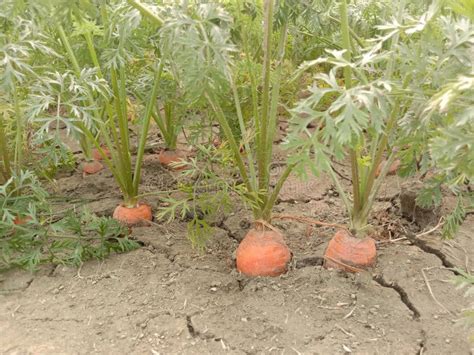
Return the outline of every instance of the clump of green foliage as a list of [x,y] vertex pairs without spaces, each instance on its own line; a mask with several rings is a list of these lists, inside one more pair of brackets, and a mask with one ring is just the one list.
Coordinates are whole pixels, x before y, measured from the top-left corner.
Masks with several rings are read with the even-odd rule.
[[124,252],[132,250],[139,246],[135,241],[128,239],[128,230],[116,221],[110,218],[96,216],[84,210],[80,211],[69,210],[64,216],[53,213],[47,192],[41,187],[37,178],[31,172],[23,171],[18,175],[13,175],[5,184],[0,186],[0,271],[15,267],[20,267],[34,270],[39,264],[44,263],[80,265],[83,261],[93,258],[101,259],[114,252]]
[[0,184],[6,183],[13,174],[18,174],[26,167],[47,178],[53,177],[57,169],[64,166],[71,167],[73,163],[73,156],[67,152],[66,147],[58,137],[49,135],[45,129],[37,129],[38,123],[34,120],[38,118],[32,115],[31,110],[35,102],[30,89],[33,84],[37,82],[43,73],[46,59],[56,58],[60,57],[48,44],[45,38],[38,29],[36,24],[26,18],[21,17],[15,11],[14,2],[7,2],[6,6],[0,10],[0,156]]
[[187,169],[181,173],[181,179],[174,194],[169,197],[162,197],[163,205],[157,215],[158,220],[171,221],[176,217],[188,222],[188,236],[193,246],[200,249],[204,248],[208,239],[223,213],[228,213],[233,209],[231,194],[242,195],[245,191],[241,183],[235,180],[233,156],[231,151],[226,146],[216,149],[212,146],[196,145],[198,156],[206,157],[204,161],[194,158],[190,159],[187,165]]
[[474,179],[474,78],[472,50],[474,39],[474,13],[472,5],[467,1],[454,2],[448,1],[439,1],[438,15],[433,22],[433,34],[428,34],[426,38],[436,45],[431,48],[423,46],[424,58],[431,58],[428,62],[434,72],[431,84],[434,92],[416,112],[421,119],[416,121],[403,120],[403,126],[408,138],[404,141],[406,148],[402,153],[402,159],[406,162],[412,162],[411,166],[419,165],[421,172],[430,175],[416,201],[423,207],[439,206],[442,202],[441,187],[446,186],[458,199],[451,212],[446,217],[441,231],[444,238],[453,238],[467,213],[474,210],[474,197],[471,184]]
[[[308,88],[310,95],[299,102],[293,111],[293,132],[289,140],[289,148],[300,148],[303,153],[292,157],[290,163],[300,161],[312,167],[315,172],[327,171],[333,179],[336,187],[346,206],[351,227],[357,235],[368,232],[370,212],[375,198],[391,163],[398,157],[402,160],[401,175],[405,176],[420,171],[425,174],[443,160],[436,149],[449,131],[447,127],[451,125],[459,131],[459,139],[451,143],[459,145],[453,148],[466,153],[461,159],[465,166],[472,156],[470,146],[472,139],[465,136],[472,122],[461,118],[470,116],[468,112],[461,113],[458,106],[459,120],[452,115],[432,115],[438,91],[454,77],[472,70],[472,60],[468,59],[471,48],[473,28],[471,22],[444,13],[443,7],[437,2],[428,7],[420,6],[414,9],[404,1],[399,2],[396,16],[375,27],[375,38],[358,41],[351,29],[346,0],[341,0],[339,5],[341,26],[342,50],[327,50],[327,56],[316,59],[301,66],[302,71],[316,65],[325,64],[331,67],[329,73],[319,73],[314,76],[314,84]],[[341,160],[347,158],[351,163],[352,194],[346,193],[332,167],[334,160]],[[457,215],[451,222],[458,222],[461,218],[463,208],[457,208]],[[332,99],[331,105],[321,104],[329,95]],[[317,128],[312,132],[306,127],[311,123]],[[452,229],[453,223],[446,223],[447,228]],[[444,131],[440,136],[439,127]]]
[[[120,252],[134,249],[139,245],[127,238],[128,230],[109,218],[95,216],[85,211],[68,211],[65,215],[54,212],[51,203],[51,199],[39,177],[52,179],[59,168],[74,166],[74,155],[64,143],[64,132],[78,136],[86,157],[90,155],[91,142],[97,143],[97,126],[107,127],[103,120],[102,105],[110,108],[112,97],[120,91],[119,114],[126,114],[124,90],[117,89],[118,84],[111,89],[105,79],[95,51],[94,42],[98,43],[97,37],[104,35],[115,38],[115,29],[122,32],[121,40],[125,40],[123,35],[126,27],[130,36],[137,18],[129,17],[129,22],[121,23],[130,8],[126,6],[115,7],[115,11],[101,13],[113,23],[105,32],[90,19],[100,17],[101,11],[109,8],[97,6],[89,1],[84,1],[80,7],[77,3],[45,1],[37,2],[7,1],[0,11],[0,246],[0,270],[16,266],[34,269],[41,263],[60,263],[77,265],[90,258],[102,258],[112,252]],[[129,54],[121,48],[120,52],[104,49],[104,62],[113,64]],[[49,22],[44,20],[52,14],[63,21]],[[108,122],[115,129],[113,116]],[[124,157],[130,157],[128,145]],[[125,81],[124,76],[119,74],[121,84]],[[128,132],[126,125],[122,130]],[[70,26],[66,32],[64,26]]]
[[[234,8],[235,19],[220,5],[212,3],[203,3],[194,7],[178,6],[171,9],[160,30],[160,47],[164,57],[172,61],[175,78],[184,89],[189,101],[204,103],[218,124],[234,162],[232,170],[240,176],[237,180],[233,175],[226,174],[228,190],[235,192],[250,208],[256,220],[270,221],[272,210],[282,186],[295,165],[289,165],[279,177],[273,186],[270,181],[270,170],[274,140],[278,121],[277,109],[279,104],[286,44],[291,8],[287,2],[277,3],[272,0],[265,0],[262,7],[255,7],[255,14],[247,5]],[[258,35],[246,35],[245,30],[234,24],[234,20],[249,23],[255,28],[263,23]],[[132,4],[157,23],[161,23],[151,9],[144,10],[143,5],[134,0]],[[248,77],[247,88],[243,91],[237,84],[242,73]],[[241,44],[239,49],[232,41],[233,37]],[[258,37],[261,41],[256,48],[253,44]],[[229,102],[233,106],[233,110],[229,109]],[[221,184],[225,179],[217,179]],[[245,105],[251,108],[244,111]],[[260,18],[262,22],[253,22]],[[242,93],[246,94],[242,101]],[[205,181],[209,180],[207,175]]]

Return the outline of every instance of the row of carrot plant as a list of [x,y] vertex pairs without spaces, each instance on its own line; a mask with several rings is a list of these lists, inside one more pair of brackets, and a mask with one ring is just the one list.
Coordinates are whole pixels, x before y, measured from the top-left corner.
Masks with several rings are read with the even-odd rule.
[[[346,208],[347,222],[331,241],[325,255],[327,265],[355,272],[375,263],[376,250],[369,221],[373,204],[387,174],[396,172],[403,177],[421,173],[427,178],[416,202],[421,206],[441,204],[441,188],[446,185],[459,199],[453,211],[444,219],[443,236],[451,237],[473,205],[470,182],[474,176],[474,113],[473,109],[474,77],[474,8],[471,1],[366,1],[284,0],[150,3],[137,0],[47,0],[35,1],[5,0],[0,11],[0,204],[0,268],[15,265],[34,267],[42,261],[80,263],[84,259],[132,249],[138,245],[126,237],[127,227],[142,223],[157,213],[161,220],[190,212],[189,235],[194,243],[201,246],[210,233],[209,216],[227,205],[230,196],[239,196],[252,212],[255,224],[237,250],[237,269],[247,275],[274,276],[285,272],[292,255],[279,231],[272,227],[272,210],[288,176],[327,173]],[[59,215],[50,208],[55,196],[50,196],[44,187],[60,169],[73,169],[75,157],[61,135],[64,130],[81,146],[84,174],[94,174],[108,167],[124,199],[110,219],[72,211]],[[182,187],[181,199],[163,197],[168,206],[153,212],[140,193],[141,173],[151,125],[157,125],[164,146],[159,161],[194,182]],[[281,144],[289,157],[276,181],[270,172],[280,119],[289,119],[289,129]],[[347,192],[334,166],[342,161],[350,163],[352,190]],[[178,148],[181,131],[197,153],[194,158],[186,157]]]

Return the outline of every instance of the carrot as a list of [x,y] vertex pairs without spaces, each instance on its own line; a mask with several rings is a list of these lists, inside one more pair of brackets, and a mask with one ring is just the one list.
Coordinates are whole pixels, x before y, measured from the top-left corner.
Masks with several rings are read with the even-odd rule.
[[27,223],[33,219],[29,216],[22,217],[18,216],[17,215],[13,221],[13,223],[16,225],[23,225]]
[[220,138],[221,137],[215,137],[212,141],[212,143],[215,148],[219,148],[222,144],[222,142]]
[[183,153],[179,151],[175,150],[162,150],[159,155],[159,162],[163,165],[174,170],[183,170],[187,167],[183,166],[174,166],[173,164],[182,162],[186,161]]
[[113,218],[129,226],[146,225],[148,221],[152,221],[152,211],[151,206],[145,203],[138,203],[136,207],[127,207],[122,204],[116,207],[113,214]]
[[[395,175],[397,172],[401,164],[401,160],[397,159],[393,161],[388,171],[387,175]],[[381,171],[386,163],[386,161],[382,162],[376,169],[376,177],[378,177],[380,175]]]
[[356,272],[374,265],[376,260],[376,250],[375,241],[371,238],[368,237],[363,239],[356,238],[351,235],[345,230],[339,230],[330,241],[324,255],[326,268],[333,268],[351,272]]
[[[102,155],[100,154],[98,150],[94,148],[93,150],[92,148],[92,158],[99,161],[103,159]],[[110,151],[105,147],[102,147],[102,149],[106,156],[110,159],[111,155]]]
[[249,276],[277,276],[286,272],[289,263],[291,259],[291,253],[283,238],[282,234],[275,230],[263,230],[251,229],[247,234],[238,247],[236,255],[237,259],[237,267],[238,271]]
[[95,160],[87,162],[85,162],[82,167],[83,169],[83,173],[84,175],[91,174],[95,174],[103,169],[104,167],[99,161]]

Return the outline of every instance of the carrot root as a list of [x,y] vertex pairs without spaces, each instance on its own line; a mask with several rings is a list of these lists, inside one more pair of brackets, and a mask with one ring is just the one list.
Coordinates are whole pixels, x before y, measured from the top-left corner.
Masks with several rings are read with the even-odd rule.
[[123,205],[117,206],[113,214],[113,218],[129,226],[147,225],[152,219],[152,210],[150,205],[144,203],[140,203],[135,207],[130,208]]
[[251,229],[240,244],[237,250],[237,270],[248,276],[277,276],[286,272],[289,263],[291,259],[291,253],[283,238],[282,234],[273,230],[263,230]]

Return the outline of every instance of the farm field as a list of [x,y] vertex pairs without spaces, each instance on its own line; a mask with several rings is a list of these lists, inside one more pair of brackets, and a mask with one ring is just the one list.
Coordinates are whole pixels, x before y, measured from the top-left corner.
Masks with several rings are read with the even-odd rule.
[[[453,274],[444,268],[446,264],[462,268],[474,258],[472,233],[474,221],[470,216],[464,223],[455,239],[448,244],[433,236],[421,239],[442,254],[437,255],[405,240],[391,243],[381,239],[377,265],[372,271],[359,274],[348,274],[322,268],[322,257],[331,233],[318,228],[309,234],[300,225],[284,222],[275,225],[287,234],[287,242],[294,254],[290,272],[278,278],[250,278],[237,274],[230,250],[235,250],[245,231],[243,227],[252,218],[246,211],[238,210],[223,219],[203,253],[192,250],[186,235],[185,222],[135,228],[132,236],[142,244],[138,250],[110,257],[103,261],[88,261],[80,269],[64,266],[44,266],[34,275],[17,270],[1,274],[1,347],[5,353],[190,353],[346,353],[350,348],[353,353],[414,354],[469,353],[471,348],[466,330],[456,322],[460,311],[470,303],[449,281]],[[288,191],[293,182],[300,190],[299,199],[291,202],[280,202],[275,209],[280,213],[338,216],[340,208],[338,199],[328,194],[330,183],[303,185],[295,179],[289,182]],[[83,197],[97,198],[89,205],[92,212],[109,215],[121,197],[119,193],[107,194],[111,174],[105,171],[99,175],[82,179],[75,175],[65,178],[61,186],[67,191],[73,188]],[[399,177],[391,177],[381,193],[382,200],[376,208],[381,214],[399,218]],[[145,166],[144,179],[156,179],[156,175],[167,174],[156,162]],[[434,296],[443,306],[437,304],[427,287],[424,277],[428,280]]]
[[473,354],[474,228],[474,24],[473,0],[396,1],[348,0],[224,0],[215,2],[150,0],[4,0],[0,8],[0,354]]

